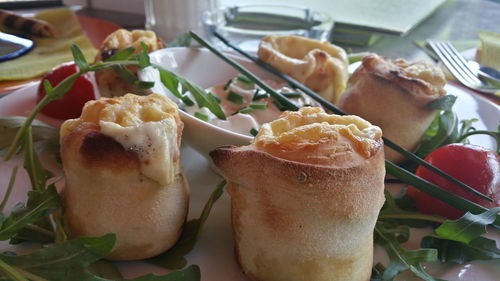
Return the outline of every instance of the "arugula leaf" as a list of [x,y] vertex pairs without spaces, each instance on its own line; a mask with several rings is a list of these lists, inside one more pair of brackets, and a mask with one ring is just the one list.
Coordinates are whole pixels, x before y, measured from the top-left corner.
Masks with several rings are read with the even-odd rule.
[[427,131],[426,135],[417,149],[415,154],[421,158],[423,158],[436,149],[441,146],[445,144],[448,138],[452,135],[457,133],[458,121],[456,114],[452,111],[445,111],[435,117],[437,120],[432,123],[437,124],[437,130],[431,129],[433,131]]
[[394,226],[390,224],[379,222],[376,223],[375,230],[375,242],[385,248],[389,256],[390,262],[382,275],[382,281],[391,280],[402,271],[410,270],[418,277],[426,281],[434,281],[439,280],[426,273],[421,264],[421,263],[428,262],[437,261],[437,249],[428,249],[406,250],[401,247],[400,243],[407,241],[409,234],[409,226]]
[[475,215],[468,212],[463,216],[456,220],[449,220],[445,222],[439,227],[435,231],[439,237],[464,243],[468,243],[486,233],[486,227],[494,222],[498,216],[500,211],[500,207],[496,207],[498,208],[493,208],[481,214]]
[[50,185],[46,190],[40,191],[32,191],[28,192],[28,198],[27,207],[12,212],[10,216],[3,220],[0,230],[0,240],[6,240],[12,237],[28,224],[38,221],[41,218],[52,212],[61,206],[60,200],[54,185]]
[[26,278],[20,273],[15,269],[0,259],[0,272],[3,272],[3,274],[0,274],[0,277],[4,276],[7,277],[7,280],[20,281],[30,281]]
[[42,244],[53,243],[55,234],[52,229],[52,225],[49,217],[45,216],[39,220],[34,223],[27,224],[21,229],[10,239],[9,244],[19,244],[28,241],[42,243]]
[[141,50],[135,57],[137,60],[139,64],[139,68],[142,69],[143,69],[146,67],[151,66],[150,57],[149,59],[148,50],[149,50],[147,45],[143,42],[142,41],[140,42],[141,46]]
[[433,101],[427,105],[429,108],[434,109],[440,110],[451,111],[452,108],[455,102],[456,102],[457,96],[451,95],[445,95]]
[[138,79],[130,70],[123,66],[118,66],[118,65],[112,67],[113,71],[122,79],[127,82],[131,84],[134,84]]
[[187,32],[180,35],[175,38],[170,42],[165,45],[170,48],[173,47],[190,47],[191,45],[192,38],[189,33],[190,32]]
[[180,99],[182,99],[183,95],[179,92],[178,88],[179,84],[179,81],[175,75],[172,75],[172,73],[162,69],[158,69],[158,70],[160,74],[160,80],[167,89],[175,96]]
[[[46,247],[29,254],[20,256],[0,254],[0,270],[7,276],[16,276],[18,280],[54,280],[108,281],[108,279],[101,278],[88,271],[88,267],[92,264],[105,257],[112,249],[116,240],[115,234],[107,234],[100,237],[81,237],[68,241]],[[155,275],[151,274],[131,279],[124,279],[120,278],[117,280],[130,281],[200,281],[200,273],[199,269],[195,264],[182,270],[176,271],[166,275]],[[116,272],[112,274],[116,276],[120,274]]]
[[89,65],[83,53],[80,48],[79,49],[76,45],[72,45],[71,48],[72,53],[74,60],[74,61],[78,66],[80,71],[84,71],[89,68]]
[[429,235],[422,238],[421,247],[428,248],[434,248],[438,250],[438,257],[440,262],[451,262],[461,264],[474,260],[483,260],[500,259],[500,251],[496,245],[496,241],[483,237],[476,238],[467,244],[446,239],[441,238],[436,235]]
[[32,130],[30,126],[26,133],[24,148],[24,166],[29,176],[32,186],[33,190],[41,191],[45,189],[46,183],[49,178],[52,177],[52,173],[45,169],[41,163],[34,149],[33,145]]
[[213,205],[220,197],[223,193],[226,182],[224,179],[223,181],[219,183],[212,193],[205,205],[199,218],[191,220],[185,225],[180,239],[173,247],[166,252],[149,260],[156,265],[165,267],[169,269],[178,269],[183,267],[188,263],[184,257],[187,254],[193,249],[202,231],[205,222],[209,215]]
[[[471,132],[477,130],[471,125],[475,122],[477,122],[480,120],[476,118],[471,118],[473,119],[463,120],[460,121],[461,125],[458,135],[458,138],[460,138],[465,135]],[[470,143],[465,139],[461,141],[464,143]]]
[[128,59],[132,56],[135,51],[135,48],[133,47],[128,47],[117,52],[107,59],[106,61],[119,61]]
[[89,280],[101,281],[105,280],[96,276],[85,270],[90,264],[106,256],[113,248],[116,238],[114,234],[108,234],[101,237],[80,237],[63,243],[55,244],[26,255],[16,256],[0,255],[0,260],[14,267],[23,275],[33,280]]
[[[26,117],[14,116],[10,116],[8,117],[0,117],[0,149],[3,149],[7,147],[11,144],[15,137],[16,132],[21,128],[23,124],[26,120]],[[47,141],[51,144],[59,145],[59,129],[58,129],[38,120],[34,120],[32,124],[31,124],[33,140],[34,142],[41,141]]]
[[[224,113],[219,104],[219,101],[212,94],[208,93],[200,87],[192,83],[180,76],[168,70],[164,69],[158,65],[152,65],[157,68],[160,74],[160,79],[163,84],[173,95],[182,100],[184,99],[184,95],[182,93],[189,91],[194,98],[196,102],[200,108],[206,107],[215,115],[220,119],[225,120],[226,118]],[[181,87],[181,92],[179,92],[179,84]]]

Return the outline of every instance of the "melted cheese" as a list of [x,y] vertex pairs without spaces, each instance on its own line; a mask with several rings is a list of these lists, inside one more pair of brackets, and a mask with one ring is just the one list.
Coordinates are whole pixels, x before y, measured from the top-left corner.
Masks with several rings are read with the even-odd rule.
[[178,144],[182,127],[182,123],[179,118],[177,105],[165,97],[157,94],[152,94],[148,96],[141,96],[129,94],[121,97],[104,98],[86,103],[80,118],[65,121],[61,127],[61,139],[72,132],[87,127],[100,128],[101,133],[112,138],[118,142],[127,150],[136,152],[139,158],[141,173],[162,185],[167,185],[173,181],[175,177],[180,171]]
[[394,61],[394,65],[400,68],[406,77],[418,79],[422,80],[428,83],[428,84],[432,91],[424,91],[425,94],[432,95],[437,93],[444,92],[442,90],[446,84],[446,80],[443,72],[437,67],[425,61],[408,62],[403,59],[397,59]]
[[172,183],[179,170],[179,166],[173,159],[178,159],[179,151],[177,144],[177,126],[174,118],[167,118],[160,121],[143,123],[137,126],[124,127],[112,122],[100,121],[101,133],[113,138],[123,146],[126,150],[130,150],[136,152],[140,161],[141,173],[163,186]]

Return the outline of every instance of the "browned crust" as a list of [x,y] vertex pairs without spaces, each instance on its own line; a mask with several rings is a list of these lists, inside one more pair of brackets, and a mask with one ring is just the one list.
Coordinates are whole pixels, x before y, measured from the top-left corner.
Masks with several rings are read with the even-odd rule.
[[418,105],[422,107],[427,106],[428,103],[440,97],[445,93],[444,89],[441,89],[436,93],[430,83],[424,80],[407,76],[402,68],[390,63],[384,61],[385,59],[375,54],[369,54],[362,59],[362,66],[357,69],[349,80],[349,86],[353,85],[365,74],[373,75],[377,79],[386,80],[386,85],[400,89],[404,93],[411,96],[415,102],[418,102]]
[[[86,127],[80,127],[62,139],[61,146],[61,154],[64,155],[72,154],[72,157],[90,167],[104,167],[111,170],[136,169],[140,169],[140,163],[138,155],[134,151],[126,150],[122,145],[112,138],[101,133],[98,129],[93,126]],[[78,151],[77,155],[73,154]]]

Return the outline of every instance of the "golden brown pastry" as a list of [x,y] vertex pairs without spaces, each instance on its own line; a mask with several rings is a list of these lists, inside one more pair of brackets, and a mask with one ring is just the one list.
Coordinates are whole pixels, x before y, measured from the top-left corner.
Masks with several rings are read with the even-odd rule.
[[[145,43],[148,48],[149,53],[164,47],[164,45],[160,38],[157,37],[155,33],[151,31],[139,30],[128,31],[124,29],[119,29],[112,33],[104,40],[96,57],[95,61],[103,61],[109,58],[117,52],[126,48],[131,47],[135,48],[135,53],[142,51],[141,42]],[[96,80],[101,96],[106,97],[122,96],[127,93],[132,93],[140,95],[151,94],[150,90],[146,89],[141,89],[135,85],[129,83],[120,78],[113,70],[109,69],[96,72]],[[137,75],[137,67],[128,67],[132,72]]]
[[345,90],[348,78],[348,62],[346,52],[341,48],[326,41],[322,42],[312,39],[296,36],[280,36],[270,35],[263,38],[259,46],[258,55],[260,59],[276,68],[282,72],[292,77],[333,103],[337,102],[341,94]]
[[99,236],[108,233],[117,233],[117,243],[108,258],[119,260],[129,260],[147,258],[163,252],[172,246],[178,239],[187,214],[189,192],[186,180],[180,167],[179,148],[183,127],[176,104],[161,95],[139,96],[128,94],[118,98],[104,98],[86,103],[80,118],[65,121],[61,128],[61,153],[66,182],[63,191],[66,224],[72,236]]
[[[446,82],[444,75],[440,69],[422,61],[410,63],[402,59],[393,60],[385,59],[373,53],[363,58],[362,64],[355,72],[349,80],[349,87],[339,101],[338,106],[347,113],[359,116],[382,128],[384,136],[407,150],[412,151],[417,147],[423,135],[435,116],[436,110],[429,108],[429,103],[441,97],[446,93],[444,89]],[[387,147],[385,153],[388,160],[398,162],[404,161],[404,156]]]
[[370,279],[373,255],[373,232],[376,220],[384,201],[384,179],[385,173],[383,143],[381,139],[381,129],[355,116],[328,115],[320,108],[305,107],[296,112],[285,112],[279,119],[263,125],[251,145],[240,147],[228,146],[219,148],[212,152],[211,156],[216,166],[229,181],[228,190],[231,196],[232,221],[237,258],[245,274],[253,280],[266,281],[334,281],[338,280],[363,281]]

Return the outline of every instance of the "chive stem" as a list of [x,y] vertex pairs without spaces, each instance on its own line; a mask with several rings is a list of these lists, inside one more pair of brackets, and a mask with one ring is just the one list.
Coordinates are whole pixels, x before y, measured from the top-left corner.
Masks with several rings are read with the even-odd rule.
[[272,98],[277,100],[284,106],[289,110],[296,111],[299,109],[297,106],[281,94],[277,92],[271,87],[264,82],[259,78],[252,73],[245,69],[242,65],[231,59],[227,57],[209,43],[200,37],[199,35],[192,31],[190,31],[190,35],[201,45],[205,47],[211,51],[220,58],[232,66],[245,76],[252,80],[263,89],[270,94]]
[[230,90],[226,98],[230,101],[234,103],[239,105],[243,104],[243,96],[240,95]]
[[[289,83],[294,88],[299,89],[314,99],[325,108],[336,114],[342,115],[346,115],[346,113],[316,93],[288,75],[282,73],[270,65],[251,55],[231,43],[219,33],[214,31],[213,35],[219,39],[225,44],[263,68]],[[382,137],[385,145],[406,156],[408,159],[421,165],[433,172],[448,180],[473,194],[491,202],[492,199],[477,191],[473,188],[458,180],[444,172],[440,169],[426,162],[421,158],[406,150],[384,137]]]
[[[442,201],[447,203],[452,206],[463,211],[470,212],[474,214],[479,214],[488,211],[488,209],[484,207],[459,196],[432,183],[426,180],[421,178],[410,172],[398,166],[390,161],[385,160],[386,165],[386,169],[389,174],[393,175],[398,178],[405,182],[409,182],[414,187]],[[500,216],[493,224],[500,228]]]

